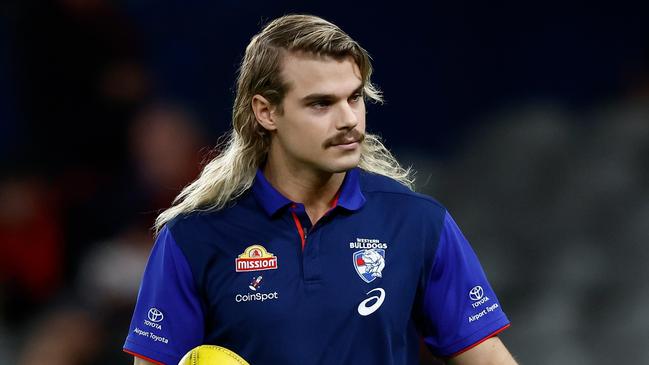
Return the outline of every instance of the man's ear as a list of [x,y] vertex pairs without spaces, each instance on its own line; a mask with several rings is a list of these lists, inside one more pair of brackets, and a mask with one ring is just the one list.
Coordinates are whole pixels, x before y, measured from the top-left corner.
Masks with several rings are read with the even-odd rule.
[[257,93],[252,99],[251,105],[257,121],[263,128],[269,131],[272,131],[277,129],[275,122],[275,113],[276,107],[271,104],[267,99]]

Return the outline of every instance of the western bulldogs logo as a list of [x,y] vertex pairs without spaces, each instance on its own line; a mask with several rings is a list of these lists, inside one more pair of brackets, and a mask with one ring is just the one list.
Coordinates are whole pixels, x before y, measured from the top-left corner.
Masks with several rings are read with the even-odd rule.
[[382,277],[382,271],[385,266],[385,249],[367,249],[355,252],[353,255],[354,266],[358,274],[365,282],[369,283],[378,278]]

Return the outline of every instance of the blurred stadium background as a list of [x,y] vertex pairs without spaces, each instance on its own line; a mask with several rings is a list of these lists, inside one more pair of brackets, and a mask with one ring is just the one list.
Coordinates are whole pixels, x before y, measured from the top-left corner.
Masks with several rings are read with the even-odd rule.
[[434,196],[451,210],[474,246],[513,324],[501,337],[522,364],[649,364],[649,264],[649,2],[477,2],[430,3],[356,1],[309,4],[295,1],[103,0],[5,0],[0,5],[0,364],[131,364],[130,356],[121,353],[139,281],[153,239],[149,230],[156,211],[167,206],[180,187],[193,178],[220,134],[228,129],[237,64],[250,37],[268,20],[289,12],[311,12],[337,23],[374,56],[376,83],[385,91],[386,105],[369,107],[368,129],[380,133],[400,159],[418,169],[418,190]]

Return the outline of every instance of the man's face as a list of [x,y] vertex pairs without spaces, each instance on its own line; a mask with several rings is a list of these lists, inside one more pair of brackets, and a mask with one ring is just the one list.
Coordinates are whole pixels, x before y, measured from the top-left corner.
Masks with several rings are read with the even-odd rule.
[[322,57],[301,53],[290,53],[285,56],[282,66],[282,77],[289,87],[282,104],[283,113],[273,112],[276,126],[271,148],[272,158],[286,162],[291,168],[304,169],[330,173],[342,172],[357,166],[360,158],[361,146],[365,131],[365,108],[362,92],[362,82],[359,69],[351,57],[340,60],[328,57]]

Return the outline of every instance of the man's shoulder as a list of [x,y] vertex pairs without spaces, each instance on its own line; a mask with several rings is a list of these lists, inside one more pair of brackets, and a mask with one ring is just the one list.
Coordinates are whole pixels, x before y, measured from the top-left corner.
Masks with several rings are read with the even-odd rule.
[[234,221],[249,220],[253,218],[255,212],[259,211],[246,193],[245,195],[229,203],[224,207],[217,209],[208,207],[178,214],[178,215],[165,224],[168,230],[174,235],[199,235],[204,230],[209,228],[212,233],[214,228],[218,228],[219,225]]
[[195,211],[185,212],[179,214],[167,222],[165,225],[168,230],[172,232],[189,228],[194,227],[201,224],[205,220],[206,216],[210,216],[216,213],[215,211],[211,210],[193,210]]
[[361,190],[366,196],[389,198],[397,199],[406,204],[435,210],[446,211],[446,209],[442,204],[432,197],[421,193],[417,193],[398,181],[390,177],[361,170],[360,175]]

